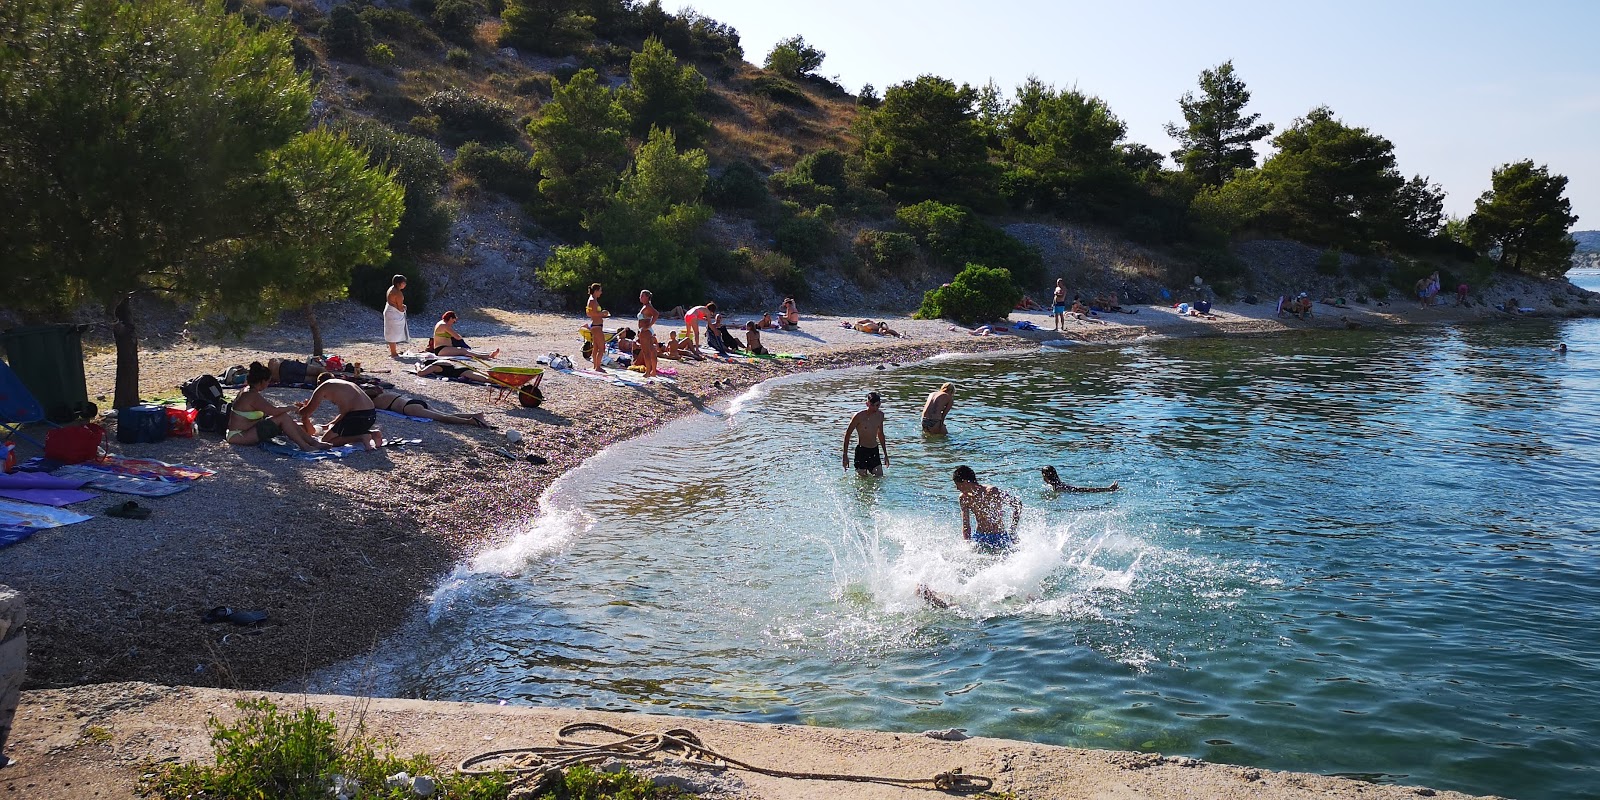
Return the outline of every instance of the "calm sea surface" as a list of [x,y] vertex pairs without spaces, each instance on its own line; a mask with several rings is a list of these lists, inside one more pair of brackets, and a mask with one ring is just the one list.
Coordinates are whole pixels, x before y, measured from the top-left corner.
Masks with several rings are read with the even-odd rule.
[[[421,698],[612,708],[903,731],[944,728],[1066,745],[1137,750],[1534,799],[1598,796],[1600,728],[1600,320],[1380,332],[1094,346],[822,375],[761,387],[724,414],[702,416],[608,451],[555,486],[545,515],[508,546],[458,570],[436,593],[425,632],[394,659],[390,692]],[[1020,549],[1005,558],[975,554],[963,545],[949,472],[960,463],[1021,496],[1026,506]],[[869,388],[885,394],[892,461],[884,481],[862,480],[839,469],[842,428]],[[916,422],[923,396],[946,379],[959,385],[949,438],[923,439]],[[1041,490],[1036,467],[1053,463],[1071,483],[1122,483],[1116,494],[1056,496]],[[951,610],[929,610],[913,593],[924,582],[955,603]]]

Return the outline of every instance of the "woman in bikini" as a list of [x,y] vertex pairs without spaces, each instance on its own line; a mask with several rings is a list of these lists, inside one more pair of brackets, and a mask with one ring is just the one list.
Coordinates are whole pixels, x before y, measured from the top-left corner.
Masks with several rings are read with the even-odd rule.
[[363,390],[373,402],[375,408],[401,414],[406,416],[428,419],[445,424],[466,425],[489,429],[493,428],[480,413],[468,415],[462,414],[448,414],[432,410],[424,400],[370,385],[362,385]]
[[271,370],[258,362],[251,362],[247,374],[247,388],[232,402],[225,439],[230,444],[240,446],[256,445],[283,434],[303,451],[326,450],[329,446],[314,439],[291,414],[289,409],[276,407],[261,393],[271,382]]
[[446,311],[436,325],[426,351],[442,357],[456,356],[466,356],[493,359],[498,357],[500,350],[498,349],[486,356],[472,350],[465,341],[456,332],[453,327],[458,318],[454,311]]
[[586,313],[589,319],[589,325],[591,348],[591,354],[595,372],[603,371],[602,360],[605,349],[604,319],[609,315],[600,305],[599,298],[602,293],[602,284],[596,282],[589,285],[589,298],[587,302]]
[[644,368],[644,377],[655,377],[658,373],[658,353],[657,340],[653,331],[653,326],[660,317],[652,302],[652,293],[648,290],[641,290],[639,298],[642,306],[637,316],[639,354],[635,362]]

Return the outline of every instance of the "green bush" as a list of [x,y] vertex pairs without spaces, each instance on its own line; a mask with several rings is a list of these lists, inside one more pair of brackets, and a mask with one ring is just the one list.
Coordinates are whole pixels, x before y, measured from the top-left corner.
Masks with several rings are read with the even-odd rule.
[[775,244],[778,251],[802,263],[814,262],[828,251],[833,232],[831,222],[834,215],[832,207],[824,204],[810,210],[804,210],[794,203],[784,203],[788,214],[778,225],[775,232]]
[[457,173],[471,178],[480,186],[523,202],[531,201],[537,193],[538,176],[530,164],[530,156],[515,147],[508,145],[492,149],[476,142],[468,142],[458,149],[453,166]]
[[511,122],[515,115],[515,110],[503,103],[455,88],[451,88],[431,94],[422,104],[428,111],[439,118],[439,134],[448,145],[457,146],[468,141],[496,144],[515,140],[519,134]]
[[[244,716],[233,725],[210,719],[215,764],[163,764],[143,780],[142,794],[171,800],[200,797],[235,798],[273,798],[277,800],[323,800],[333,795],[334,775],[353,780],[365,789],[362,796],[379,797],[386,777],[402,771],[436,778],[439,800],[489,800],[506,797],[510,787],[503,775],[462,776],[424,755],[400,758],[360,731],[343,745],[332,716],[307,707],[294,714],[281,713],[273,703],[264,698],[237,702]],[[641,778],[630,774],[593,776],[572,771],[566,781],[586,797],[625,786],[637,787]],[[385,792],[381,796],[401,796]]]
[[804,271],[789,258],[781,253],[762,251],[750,254],[751,263],[749,268],[762,279],[767,281],[781,294],[799,299],[809,298],[809,287]]
[[853,250],[863,263],[878,270],[891,271],[908,263],[915,257],[917,248],[916,241],[911,235],[901,232],[874,230],[869,229],[860,231],[853,242]]
[[1336,276],[1341,273],[1342,259],[1342,251],[1338,248],[1330,248],[1322,253],[1316,262],[1315,269],[1318,274],[1324,276]]
[[456,69],[466,69],[471,67],[473,62],[472,55],[469,51],[458,47],[453,47],[448,50],[445,57],[445,63],[449,66]]
[[814,107],[814,103],[810,99],[796,84],[782,78],[762,75],[751,79],[748,86],[748,92],[753,95],[764,97],[774,102],[793,107],[802,108]]
[[1389,287],[1384,284],[1380,283],[1369,286],[1368,293],[1372,298],[1379,300],[1384,300],[1388,298],[1390,293]]
[[367,7],[360,12],[361,19],[369,25],[370,29],[390,38],[420,49],[435,51],[441,48],[443,44],[439,37],[427,27],[423,20],[413,14],[390,8]]
[[367,23],[350,6],[337,6],[330,12],[327,24],[323,27],[321,35],[330,55],[351,59],[358,61],[364,58],[368,47],[372,44],[372,33]]
[[845,171],[845,157],[837,150],[830,148],[811,153],[799,160],[793,168],[773,174],[770,182],[774,190],[799,201],[813,203],[839,201],[847,187]]
[[395,59],[395,54],[392,48],[388,44],[380,43],[372,46],[367,49],[366,56],[367,60],[375,65],[382,66],[387,66],[393,63]]
[[740,248],[732,251],[708,245],[700,250],[698,256],[701,269],[704,275],[711,280],[721,283],[746,283],[751,281],[755,276],[751,270],[753,252],[748,248]]
[[429,252],[443,249],[454,214],[440,201],[439,192],[449,173],[437,144],[427,139],[400,133],[373,119],[362,117],[346,117],[333,126],[345,134],[354,145],[367,152],[369,163],[394,171],[395,179],[405,190],[405,210],[390,243],[391,250],[396,253]]
[[473,32],[482,9],[472,0],[437,0],[429,16],[430,23],[440,36],[447,40],[470,47],[473,43]]
[[986,224],[962,207],[929,200],[900,209],[895,216],[940,262],[952,267],[965,264],[1004,265],[1020,286],[1028,287],[1041,285],[1046,278],[1041,257],[1037,251],[1012,237],[999,228]]
[[966,325],[1006,319],[1023,294],[1013,281],[1009,270],[1002,268],[992,268],[969,263],[951,282],[925,293],[922,305],[915,316],[921,319],[952,319]]
[[413,116],[408,122],[409,127],[419,136],[433,138],[439,136],[440,124],[440,118],[434,114]]
[[706,200],[717,209],[754,209],[765,203],[768,197],[768,191],[766,185],[753,165],[743,159],[733,163],[723,170],[721,174],[709,180],[706,191]]

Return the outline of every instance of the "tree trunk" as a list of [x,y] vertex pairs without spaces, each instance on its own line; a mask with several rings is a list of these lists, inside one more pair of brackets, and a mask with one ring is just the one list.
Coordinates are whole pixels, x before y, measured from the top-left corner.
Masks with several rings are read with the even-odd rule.
[[113,310],[114,322],[112,328],[116,351],[116,371],[113,407],[120,410],[139,404],[139,365],[138,342],[130,306],[132,293],[123,295]]
[[309,303],[304,306],[304,311],[312,336],[312,355],[319,357],[323,356],[323,342],[319,324],[312,304]]

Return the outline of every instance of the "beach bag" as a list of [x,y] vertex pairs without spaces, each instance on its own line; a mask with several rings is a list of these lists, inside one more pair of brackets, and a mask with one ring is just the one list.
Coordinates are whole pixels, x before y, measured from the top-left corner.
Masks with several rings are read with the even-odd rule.
[[224,404],[223,388],[221,383],[214,375],[206,374],[185,382],[180,388],[185,398],[187,408],[196,409]]
[[168,427],[167,437],[192,438],[195,434],[194,423],[200,409],[181,409],[170,407],[166,409]]
[[46,436],[44,454],[47,459],[68,464],[78,464],[98,458],[98,450],[104,439],[105,429],[93,422],[82,425],[51,429]]
[[168,428],[166,410],[164,406],[148,405],[137,405],[122,410],[118,415],[117,434],[118,441],[129,444],[142,443],[155,443],[165,440]]
[[227,425],[231,411],[231,404],[225,404],[221,406],[210,406],[196,410],[195,429],[202,433],[213,434],[222,434],[226,432]]

